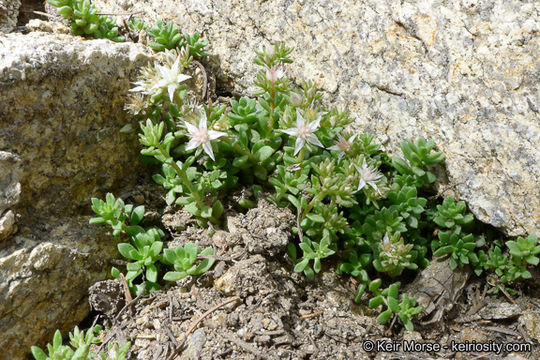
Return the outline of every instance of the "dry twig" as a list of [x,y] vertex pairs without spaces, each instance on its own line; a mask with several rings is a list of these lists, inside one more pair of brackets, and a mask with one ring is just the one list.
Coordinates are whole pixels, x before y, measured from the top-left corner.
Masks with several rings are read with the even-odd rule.
[[38,11],[24,11],[23,9],[23,12],[31,12],[35,14],[47,17],[47,18],[55,20],[58,19],[58,16],[52,15],[44,12]]
[[497,332],[508,335],[516,337],[522,336],[520,334],[514,331],[499,327],[487,326],[484,329]]
[[117,16],[130,16],[142,13],[144,13],[144,10],[140,10],[140,11],[124,13],[98,13],[95,15],[100,15]]
[[169,301],[168,314],[169,320],[172,324],[173,319],[172,314],[173,314],[173,310],[172,295],[170,294],[168,295]]
[[521,324],[518,324],[518,329],[521,335],[526,342],[531,343],[533,343],[532,342],[531,338],[530,338],[525,330]]
[[499,288],[502,292],[513,304],[517,305],[517,303],[508,293],[505,289],[504,286],[499,285]]
[[473,315],[475,314],[486,305],[486,300],[487,286],[485,286],[482,295],[479,294],[478,289],[476,289],[475,293],[476,297],[472,299],[473,304],[467,313],[467,315]]
[[204,67],[199,61],[195,60],[194,60],[191,62],[198,66],[202,73],[203,77],[203,86],[201,98],[204,101],[207,95],[208,78],[207,75],[206,71]]
[[209,315],[215,311],[231,303],[240,301],[240,297],[236,296],[223,302],[213,307],[200,316],[201,317],[194,322],[183,335],[182,341],[175,348],[171,354],[166,360],[172,360],[178,353],[183,347],[188,335],[195,330],[196,327]]
[[309,314],[304,315],[299,318],[303,319],[307,319],[311,318],[316,317],[323,314],[325,312],[321,310],[322,311],[319,311]]
[[225,306],[233,302],[237,302],[241,300],[238,296],[232,298],[213,307],[207,311],[197,320],[193,323],[185,334],[186,336],[192,332],[198,325],[205,318],[213,312],[219,309],[220,308]]
[[115,323],[125,310],[130,307],[134,304],[144,295],[145,291],[146,284],[144,282],[143,285],[142,290],[138,296],[137,297],[126,304],[119,312],[115,317],[113,320],[113,323]]
[[299,201],[300,205],[300,209],[298,209],[297,218],[297,222],[298,234],[300,242],[301,244],[303,241],[303,235],[301,226],[302,208],[301,206],[302,202],[302,197],[300,197]]
[[172,342],[173,342],[176,347],[178,347],[180,345],[179,343],[170,329],[167,325],[168,324],[164,324],[164,326],[166,330],[167,334]]
[[133,299],[130,292],[129,287],[126,280],[124,275],[121,272],[120,275],[121,282],[123,286],[125,298],[127,303],[131,302]]

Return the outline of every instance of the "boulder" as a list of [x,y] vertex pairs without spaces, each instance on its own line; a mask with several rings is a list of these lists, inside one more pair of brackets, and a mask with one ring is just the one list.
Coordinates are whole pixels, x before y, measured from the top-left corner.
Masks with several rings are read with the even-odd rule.
[[21,185],[19,181],[22,171],[22,162],[19,156],[5,151],[0,151],[0,243],[10,235],[16,231],[17,227],[15,223],[15,213],[10,209],[18,203],[21,190]]
[[406,0],[370,1],[347,0],[330,2],[325,0],[227,1],[194,0],[178,1],[165,0],[133,1],[94,0],[95,6],[103,11],[121,13],[143,10],[145,19],[173,20],[186,32],[198,31],[209,40],[212,54],[209,64],[224,87],[233,93],[252,94],[257,67],[253,62],[254,51],[275,42],[283,42],[296,49],[292,55],[295,62],[287,67],[288,75],[298,84],[304,79],[313,81],[323,90],[325,104],[334,104],[350,113],[359,129],[373,134],[391,152],[400,154],[399,145],[400,140],[422,136],[435,140],[439,150],[446,154],[446,179],[438,182],[438,194],[466,200],[476,217],[513,236],[536,232],[540,229],[540,197],[538,191],[538,179],[540,175],[540,124],[538,111],[539,41],[538,3],[529,1],[452,0],[443,2]]
[[17,20],[19,15],[19,10],[21,6],[21,0],[0,0],[0,33],[9,33],[14,29],[17,24]]
[[109,259],[118,257],[116,243],[102,226],[89,225],[91,197],[104,197],[105,193],[134,185],[142,168],[138,159],[139,147],[136,133],[119,132],[129,121],[123,107],[125,97],[140,68],[152,59],[152,53],[142,45],[127,43],[118,44],[105,40],[84,40],[79,37],[34,32],[27,35],[15,33],[0,36],[0,180],[0,333],[0,360],[26,359],[31,345],[43,346],[52,339],[53,332],[58,328],[65,334],[89,314],[88,287],[106,278],[110,268]]
[[88,288],[96,282],[106,278],[110,268],[109,260],[118,257],[116,247],[117,242],[100,227],[88,224],[89,216],[73,216],[64,218],[54,223],[36,225],[36,233],[24,235],[17,234],[15,238],[16,244],[0,250],[0,328],[3,335],[0,341],[0,360],[26,360],[32,344],[43,348],[47,342],[51,342],[54,331],[58,328],[64,336],[83,320],[90,312],[88,301]]
[[118,131],[129,122],[123,107],[127,93],[141,66],[149,61],[151,56],[145,46],[128,43],[117,44],[106,40],[82,41],[80,37],[33,32],[27,35],[6,34],[0,54],[0,148],[21,157],[23,170],[20,181],[23,189],[16,209],[23,217],[23,222],[31,224],[40,218],[59,217],[89,211],[89,197],[102,194],[114,187],[119,188],[134,181],[139,167],[138,154],[138,140],[135,132],[125,133]]

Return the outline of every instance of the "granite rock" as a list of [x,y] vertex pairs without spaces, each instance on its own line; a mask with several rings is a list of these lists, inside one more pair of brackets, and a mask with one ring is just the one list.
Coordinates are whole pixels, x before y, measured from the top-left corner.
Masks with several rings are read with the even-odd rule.
[[19,202],[15,210],[23,216],[23,221],[30,224],[41,218],[59,217],[88,211],[89,196],[102,196],[107,191],[133,182],[139,168],[138,153],[138,140],[135,132],[125,133],[118,131],[128,123],[128,118],[123,106],[127,93],[141,66],[150,60],[151,56],[143,46],[130,43],[117,44],[106,40],[81,41],[81,37],[33,32],[27,35],[17,34],[7,34],[0,49],[0,149],[19,155],[24,163],[20,181],[22,188]]
[[21,6],[21,0],[0,0],[0,33],[9,33],[15,28],[19,14],[19,10]]
[[175,21],[186,32],[198,31],[209,40],[213,55],[208,62],[222,86],[234,93],[251,94],[257,69],[253,61],[255,50],[275,42],[283,42],[294,48],[294,63],[287,67],[288,75],[299,85],[303,79],[314,81],[323,91],[325,104],[334,104],[350,113],[359,129],[372,133],[391,152],[400,153],[398,141],[420,136],[431,138],[447,156],[445,164],[447,179],[438,183],[439,194],[466,200],[476,217],[511,235],[522,235],[540,230],[540,195],[538,191],[538,179],[540,175],[540,124],[538,111],[539,45],[539,2],[530,1],[444,0],[329,1],[279,0],[272,1],[150,0],[145,2],[94,0],[95,7],[109,12],[144,11],[145,18],[154,21],[159,18]]
[[104,226],[88,225],[91,197],[104,197],[104,193],[135,185],[139,171],[144,171],[138,159],[139,147],[136,133],[119,132],[129,121],[123,107],[125,97],[140,68],[154,58],[144,46],[130,43],[118,44],[105,40],[84,41],[79,37],[34,32],[27,35],[12,33],[0,36],[0,186],[0,328],[3,335],[0,341],[0,360],[25,360],[31,345],[45,346],[57,328],[65,334],[89,314],[88,287],[106,277],[110,268],[109,259],[118,257],[116,245]]
[[19,182],[22,172],[22,161],[20,157],[12,153],[4,151],[0,151],[0,215],[18,203],[21,190],[21,186]]
[[4,240],[5,239],[16,232],[17,230],[17,226],[15,222],[15,214],[13,211],[9,210],[1,217],[0,218],[0,241]]
[[15,220],[16,217],[11,208],[18,203],[21,191],[21,185],[19,181],[22,171],[22,161],[17,155],[4,151],[0,151],[0,242],[4,240],[17,231],[17,226]]
[[0,251],[0,328],[3,335],[0,339],[0,360],[26,360],[32,344],[42,347],[51,340],[54,332],[57,328],[65,335],[83,320],[89,314],[88,289],[94,283],[106,278],[110,268],[109,259],[117,257],[116,242],[100,227],[88,224],[89,217],[66,217],[57,222],[41,226],[40,233],[16,236],[16,243]]

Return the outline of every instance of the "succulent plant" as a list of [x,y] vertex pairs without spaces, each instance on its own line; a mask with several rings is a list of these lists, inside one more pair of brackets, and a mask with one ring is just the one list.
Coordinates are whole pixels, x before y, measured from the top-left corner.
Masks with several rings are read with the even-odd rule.
[[103,15],[98,15],[97,9],[91,4],[90,0],[47,0],[49,4],[57,8],[57,12],[62,16],[70,21],[72,30],[74,35],[91,35],[97,38],[105,38],[117,42],[122,42],[126,39],[119,34],[119,30],[115,20]]
[[97,354],[89,350],[91,344],[98,344],[102,341],[96,336],[102,331],[102,327],[98,325],[84,332],[75,327],[73,332],[69,334],[70,346],[62,344],[62,337],[60,331],[57,329],[54,335],[52,344],[47,344],[48,356],[41,348],[34,346],[31,347],[31,352],[36,360],[70,360],[74,359],[81,360],[91,360],[100,358],[103,360],[125,360],[125,356],[131,345],[130,342],[125,343],[120,350],[117,343],[111,342],[108,345],[108,351]]
[[407,294],[403,294],[400,301],[399,294],[400,282],[395,282],[385,289],[380,289],[382,282],[379,278],[370,283],[369,287],[370,291],[376,295],[369,300],[369,308],[375,308],[383,304],[386,308],[377,318],[377,321],[382,324],[387,323],[393,314],[396,314],[402,322],[406,330],[413,331],[414,327],[411,318],[422,311],[422,306],[416,306],[416,299],[410,298]]
[[175,271],[169,271],[164,276],[164,280],[171,281],[178,281],[188,276],[197,276],[202,274],[209,270],[215,261],[215,259],[209,258],[204,258],[199,264],[195,264],[198,256],[204,256],[213,255],[213,251],[210,247],[201,251],[197,245],[192,242],[188,242],[184,247],[179,246],[175,249],[164,249],[163,259],[165,263],[173,266]]
[[464,265],[477,263],[479,260],[477,255],[474,250],[483,246],[485,242],[482,237],[475,239],[472,233],[464,236],[458,233],[447,231],[449,232],[438,232],[438,240],[434,240],[432,243],[432,248],[434,251],[433,255],[436,256],[450,255],[450,266],[452,270],[456,269],[458,267],[463,267]]
[[[509,282],[530,275],[526,268],[538,263],[538,246],[535,241],[521,238],[506,244],[512,254],[508,257],[495,248],[487,254],[484,237],[470,232],[474,219],[463,202],[448,198],[441,202],[426,195],[436,176],[428,170],[445,159],[443,154],[433,151],[434,143],[423,138],[400,143],[405,159],[389,158],[373,140],[373,136],[353,132],[348,127],[352,121],[346,113],[320,105],[320,95],[312,82],[304,82],[301,89],[294,89],[286,73],[292,49],[280,44],[258,52],[255,61],[260,67],[255,84],[259,89],[255,96],[231,100],[230,106],[199,105],[188,98],[182,70],[205,47],[196,45],[201,37],[182,37],[176,25],[161,23],[149,31],[160,48],[184,47],[165,54],[165,59],[145,69],[133,90],[141,94],[144,103],[140,126],[141,155],[161,165],[161,172],[152,178],[166,189],[166,204],[181,206],[195,217],[200,225],[221,226],[224,211],[223,198],[239,186],[250,188],[253,193],[271,192],[269,199],[279,206],[291,208],[297,215],[297,225],[293,230],[299,237],[288,245],[287,251],[294,264],[293,270],[312,278],[321,272],[324,262],[331,258],[337,261],[339,274],[349,274],[360,281],[354,300],[359,302],[366,293],[372,297],[372,306],[386,305],[378,320],[383,324],[395,313],[408,331],[413,328],[411,317],[422,311],[408,295],[399,296],[399,282],[381,290],[383,278],[394,278],[428,265],[430,256],[447,256],[453,269],[469,264],[478,272],[493,271]],[[165,279],[172,281],[207,271],[212,264],[211,259],[194,244],[164,251],[165,255],[160,255],[158,241],[138,243],[150,230],[139,228],[137,223],[129,224],[131,209],[116,205],[112,200],[103,205],[96,200],[96,209],[103,208],[99,222],[115,226],[116,234],[125,233],[131,236],[131,244],[122,245],[123,255],[134,261],[128,270],[130,285],[157,288],[160,278],[155,274],[166,268]],[[253,201],[244,198],[238,207],[254,207]]]
[[392,158],[392,162],[397,171],[403,175],[410,175],[414,176],[418,185],[421,186],[432,183],[434,182],[436,178],[434,174],[424,168],[435,165],[444,160],[445,156],[441,152],[431,153],[435,143],[431,140],[426,141],[424,138],[419,138],[415,143],[411,140],[401,143],[401,148],[406,159],[402,159],[397,157]]
[[464,201],[460,201],[456,203],[453,197],[449,197],[444,200],[442,205],[437,205],[437,215],[432,219],[436,224],[443,228],[451,229],[457,233],[461,232],[461,228],[471,225],[474,219],[473,215],[467,212],[467,208]]

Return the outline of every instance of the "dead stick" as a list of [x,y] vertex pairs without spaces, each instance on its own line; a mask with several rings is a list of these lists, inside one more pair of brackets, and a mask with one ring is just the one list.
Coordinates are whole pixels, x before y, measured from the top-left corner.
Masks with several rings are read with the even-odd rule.
[[169,320],[172,324],[173,319],[172,321],[173,306],[172,299],[172,295],[170,294],[168,295],[169,301],[169,305],[168,310]]
[[484,328],[487,330],[489,330],[512,336],[517,337],[521,336],[521,334],[517,333],[517,332],[502,328],[499,327],[487,326]]
[[236,296],[213,307],[207,311],[197,320],[192,324],[184,334],[182,340],[167,359],[168,360],[172,360],[178,353],[183,347],[186,339],[189,334],[197,327],[200,322],[210,314],[218,309],[227,305],[233,302],[240,301],[240,298]]
[[[59,16],[52,15],[44,12],[38,11],[30,11],[38,15],[44,16],[51,19],[57,19],[58,17]],[[24,11],[23,9],[23,12],[31,12],[29,11]]]
[[521,324],[518,324],[518,329],[520,333],[524,340],[528,342],[529,343],[533,342],[532,341],[526,332]]
[[210,314],[215,311],[224,306],[229,304],[230,303],[239,301],[241,299],[238,297],[233,297],[233,298],[226,301],[213,307],[207,311],[197,320],[193,323],[185,334],[185,336],[189,335],[198,325],[205,318]]
[[131,295],[130,290],[124,275],[121,273],[120,272],[120,277],[124,292],[125,298],[128,303],[132,301],[133,299]]
[[207,75],[206,71],[204,67],[199,61],[193,60],[192,63],[196,64],[200,69],[203,75],[203,89],[201,97],[201,98],[204,102],[206,96],[207,88],[208,84]]
[[145,291],[146,284],[144,282],[143,285],[142,290],[138,296],[137,297],[126,304],[119,312],[115,317],[113,320],[113,323],[116,323],[117,320],[122,314],[126,309],[130,307],[135,303],[144,295]]
[[214,255],[208,255],[206,256],[199,256],[196,258],[201,259],[212,259],[225,261],[229,261],[231,262],[235,260],[236,258],[231,257],[227,257]]
[[165,323],[164,326],[170,339],[176,347],[180,345],[176,338],[175,339],[174,335],[170,329]]
[[392,329],[397,319],[397,316],[394,315],[392,319],[391,323],[387,330],[385,332],[386,334],[391,335],[392,333]]
[[301,316],[301,319],[307,319],[319,316],[320,315],[324,314],[324,311],[319,311],[314,313],[308,314]]
[[501,286],[499,283],[499,288],[502,292],[513,304],[517,305],[517,303],[504,288],[504,286]]
[[110,331],[107,336],[103,342],[99,347],[97,350],[97,354],[99,354],[103,349],[108,342],[115,336],[116,332],[114,331]]
[[301,225],[302,207],[301,208],[302,202],[302,198],[301,196],[299,200],[300,208],[298,209],[297,218],[297,222],[298,234],[300,242],[301,244],[303,241],[303,235]]

